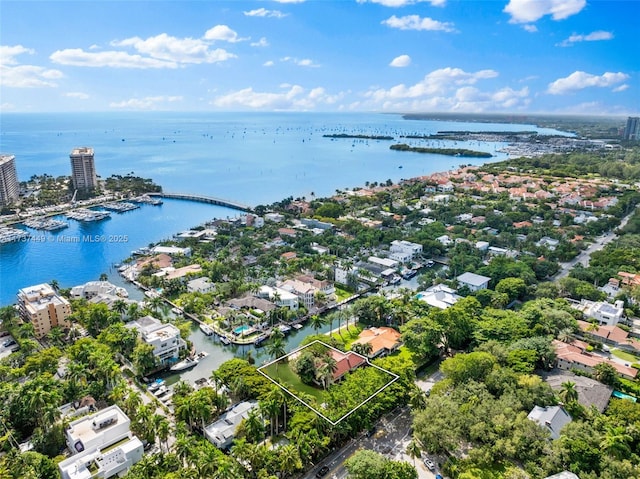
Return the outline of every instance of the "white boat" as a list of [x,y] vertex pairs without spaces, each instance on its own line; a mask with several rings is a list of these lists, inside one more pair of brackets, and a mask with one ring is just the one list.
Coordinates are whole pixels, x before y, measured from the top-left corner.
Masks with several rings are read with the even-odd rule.
[[203,323],[200,323],[199,328],[200,326],[200,329],[205,335],[210,336],[214,333],[213,329],[208,325]]
[[193,357],[188,357],[181,361],[171,366],[170,371],[180,371],[184,370],[189,369],[196,366],[198,362],[209,354],[203,351],[198,353]]
[[303,325],[298,323],[299,324],[296,324],[292,325],[293,328],[297,330],[299,330],[303,328]]
[[165,385],[165,381],[162,379],[157,379],[147,387],[150,392],[154,392],[160,388],[160,387]]
[[223,344],[227,345],[231,344],[231,342],[226,336],[222,335],[220,336],[220,340]]
[[152,393],[157,397],[160,397],[165,394],[169,391],[169,388],[165,385],[161,385],[157,390]]
[[291,327],[290,327],[286,325],[282,324],[277,327],[285,336],[287,334],[291,331]]

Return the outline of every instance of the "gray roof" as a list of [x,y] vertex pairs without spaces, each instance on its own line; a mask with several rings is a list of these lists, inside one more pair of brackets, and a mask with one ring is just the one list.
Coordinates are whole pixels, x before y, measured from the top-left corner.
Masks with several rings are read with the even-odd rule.
[[542,378],[556,391],[562,390],[562,383],[569,381],[576,384],[575,388],[578,393],[578,402],[582,405],[587,408],[594,406],[601,412],[605,410],[608,404],[612,394],[613,388],[590,378],[576,375],[569,371],[559,369],[555,369],[551,371],[542,373]]
[[475,286],[480,286],[491,280],[491,278],[473,273],[466,272],[461,275],[457,277],[457,281]]
[[528,414],[528,418],[536,422],[549,431],[553,439],[558,439],[560,435],[560,431],[562,427],[572,421],[571,417],[561,406],[550,406],[546,407],[534,406],[533,410]]
[[543,479],[581,479],[577,475],[571,472],[567,471],[562,471],[562,472],[555,474],[551,476],[547,476],[547,477]]

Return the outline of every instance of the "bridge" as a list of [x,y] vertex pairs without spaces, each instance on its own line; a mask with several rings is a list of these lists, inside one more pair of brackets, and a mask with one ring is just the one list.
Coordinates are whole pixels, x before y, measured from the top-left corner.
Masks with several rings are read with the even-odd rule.
[[252,212],[252,207],[238,202],[204,195],[178,193],[160,192],[162,193],[148,193],[149,196],[178,199],[207,203],[230,208],[247,212]]

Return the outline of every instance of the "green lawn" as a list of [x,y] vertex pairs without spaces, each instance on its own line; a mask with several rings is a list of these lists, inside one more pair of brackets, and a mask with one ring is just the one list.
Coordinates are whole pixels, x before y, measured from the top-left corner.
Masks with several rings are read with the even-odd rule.
[[640,358],[637,357],[630,353],[617,349],[611,349],[611,354],[630,363],[640,362]]
[[339,302],[344,300],[348,298],[354,294],[355,293],[346,290],[334,285],[335,289],[336,301]]
[[288,363],[274,363],[262,369],[267,375],[276,381],[280,382],[295,395],[297,391],[299,391],[310,395],[316,398],[319,405],[325,402],[324,391],[320,388],[310,386],[302,382],[297,374],[293,371]]
[[345,350],[349,350],[351,345],[358,337],[360,333],[364,328],[361,324],[355,324],[348,327],[344,326],[341,327],[339,332],[332,333],[331,336],[343,342],[345,346]]

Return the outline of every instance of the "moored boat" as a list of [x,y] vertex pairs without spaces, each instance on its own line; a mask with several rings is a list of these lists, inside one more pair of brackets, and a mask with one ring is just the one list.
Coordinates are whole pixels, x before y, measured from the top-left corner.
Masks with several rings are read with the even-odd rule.
[[203,323],[200,323],[199,328],[200,326],[200,329],[205,335],[210,336],[214,333],[213,329],[208,325]]

